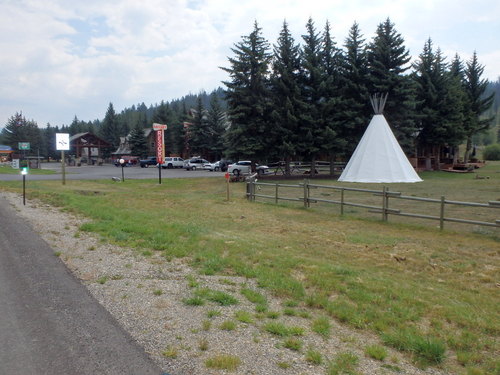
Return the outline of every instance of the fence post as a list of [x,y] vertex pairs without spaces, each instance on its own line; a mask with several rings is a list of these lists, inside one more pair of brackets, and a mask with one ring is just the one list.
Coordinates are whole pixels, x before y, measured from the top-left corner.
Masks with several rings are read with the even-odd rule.
[[248,201],[251,201],[250,188],[250,181],[247,181],[246,184],[246,196]]
[[309,184],[307,179],[305,179],[304,182],[304,199],[303,197],[304,203],[304,207],[307,208],[309,207]]
[[445,202],[445,197],[443,196],[441,196],[440,211],[440,230],[443,230],[444,226],[444,220]]
[[280,184],[276,183],[275,190],[275,204],[279,203],[278,202],[278,191],[279,185]]
[[384,186],[383,189],[383,202],[382,213],[382,220],[385,222],[387,222],[388,216],[387,212],[388,206],[388,202],[387,187]]
[[343,215],[344,213],[344,188],[341,188],[341,196],[340,211],[340,215]]

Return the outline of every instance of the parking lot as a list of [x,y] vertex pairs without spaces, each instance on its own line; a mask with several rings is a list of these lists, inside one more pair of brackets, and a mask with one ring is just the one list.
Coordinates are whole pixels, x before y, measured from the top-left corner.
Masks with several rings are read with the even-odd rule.
[[[122,168],[110,164],[106,164],[101,166],[82,166],[78,167],[74,166],[70,167],[66,166],[66,180],[83,180],[104,179],[116,177],[122,178]],[[224,172],[213,172],[201,170],[191,171],[187,171],[184,169],[161,169],[161,179],[178,178],[213,177],[223,178]],[[137,166],[123,167],[125,180],[130,179],[158,179],[159,175],[158,168],[154,167],[144,168]],[[54,170],[55,174],[45,175],[41,175],[29,174],[27,178],[33,180],[58,180],[62,179],[62,169],[60,163],[41,163],[42,169]],[[0,174],[0,180],[17,180],[22,177],[19,175],[15,175]]]

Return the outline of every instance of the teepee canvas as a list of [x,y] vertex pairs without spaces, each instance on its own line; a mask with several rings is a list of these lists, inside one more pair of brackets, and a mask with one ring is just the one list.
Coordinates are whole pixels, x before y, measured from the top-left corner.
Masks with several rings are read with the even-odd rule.
[[418,182],[422,181],[417,174],[404,153],[395,137],[382,113],[387,96],[373,96],[371,100],[375,113],[365,132],[338,181],[352,182],[379,183]]

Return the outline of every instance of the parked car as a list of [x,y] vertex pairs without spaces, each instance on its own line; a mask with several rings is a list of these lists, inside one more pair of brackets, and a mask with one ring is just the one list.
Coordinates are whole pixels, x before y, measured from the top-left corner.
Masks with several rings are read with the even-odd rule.
[[165,157],[164,163],[160,166],[164,169],[169,168],[167,169],[176,168],[183,168],[184,166],[184,159],[180,157]]
[[139,161],[141,169],[142,168],[147,168],[151,165],[157,165],[157,161],[156,157],[152,156],[151,156],[146,159],[142,160]]
[[203,169],[205,170],[214,171],[219,171],[220,169],[220,161],[218,161],[214,163],[207,163],[203,165]]
[[190,170],[203,169],[203,165],[210,163],[206,160],[201,158],[192,158],[188,160],[185,160],[184,163],[184,167],[186,170]]
[[[251,172],[251,161],[239,161],[236,163],[228,165],[228,170],[227,168],[228,173],[236,175],[245,174],[250,174]],[[259,174],[265,174],[269,171],[269,167],[265,165],[260,165],[256,164],[256,172]]]

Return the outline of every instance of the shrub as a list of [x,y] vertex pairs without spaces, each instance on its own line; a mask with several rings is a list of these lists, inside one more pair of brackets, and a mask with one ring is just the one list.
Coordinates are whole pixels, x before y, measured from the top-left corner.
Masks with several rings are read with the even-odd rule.
[[496,143],[498,144],[493,144],[486,147],[483,151],[483,158],[486,160],[500,160],[500,144]]

